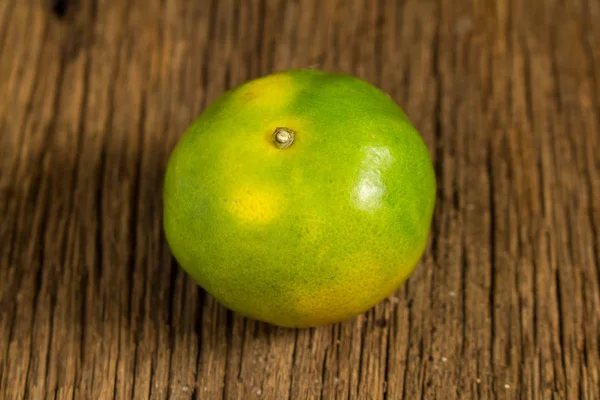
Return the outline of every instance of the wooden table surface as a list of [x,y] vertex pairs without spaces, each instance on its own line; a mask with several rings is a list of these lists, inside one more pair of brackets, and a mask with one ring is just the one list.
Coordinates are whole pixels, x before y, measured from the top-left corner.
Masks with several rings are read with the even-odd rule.
[[[397,0],[256,0],[1,0],[0,15],[0,398],[5,399],[155,399],[314,399],[600,399],[600,23],[599,0],[468,1]],[[248,320],[227,311],[194,284],[172,259],[161,229],[161,187],[167,156],[188,124],[224,90],[253,77],[292,67],[315,67],[354,74],[384,89],[402,106],[422,134],[434,160],[439,187],[437,205],[428,249],[410,280],[393,295],[362,316],[337,325],[303,330],[284,329]]]

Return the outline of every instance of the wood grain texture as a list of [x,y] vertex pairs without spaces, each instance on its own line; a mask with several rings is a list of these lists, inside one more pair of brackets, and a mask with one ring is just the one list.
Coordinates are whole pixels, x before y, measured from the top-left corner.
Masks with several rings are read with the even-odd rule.
[[[5,0],[0,5],[0,398],[5,399],[315,399],[600,399],[600,27],[599,0],[476,1],[392,0],[210,0]],[[283,329],[245,319],[224,309],[192,282],[173,261],[161,230],[161,188],[167,157],[188,124],[223,91],[246,80],[282,69],[312,67],[354,74],[384,89],[402,106],[422,134],[434,159],[439,188],[431,239],[422,261],[407,283],[393,295],[363,315],[340,324],[305,330]]]

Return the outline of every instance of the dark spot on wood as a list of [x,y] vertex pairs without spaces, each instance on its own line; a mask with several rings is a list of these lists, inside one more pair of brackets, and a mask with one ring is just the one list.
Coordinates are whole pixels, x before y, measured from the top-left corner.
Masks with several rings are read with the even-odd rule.
[[382,328],[387,326],[387,320],[384,318],[383,318],[376,320],[375,323],[377,326]]
[[410,309],[412,308],[413,303],[413,299],[409,299],[409,300],[406,305],[407,308]]
[[51,0],[51,8],[53,13],[57,18],[62,19],[66,16],[68,9],[69,1],[67,0]]

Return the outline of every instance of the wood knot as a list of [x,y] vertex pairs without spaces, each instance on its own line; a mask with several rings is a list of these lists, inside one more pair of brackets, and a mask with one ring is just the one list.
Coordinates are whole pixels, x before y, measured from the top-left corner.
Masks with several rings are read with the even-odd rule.
[[59,19],[63,19],[67,14],[69,4],[69,0],[51,0],[51,9],[53,14]]

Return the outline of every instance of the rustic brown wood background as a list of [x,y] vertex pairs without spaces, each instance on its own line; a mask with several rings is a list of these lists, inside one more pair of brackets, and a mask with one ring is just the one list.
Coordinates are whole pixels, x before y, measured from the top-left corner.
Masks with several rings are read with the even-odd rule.
[[[0,399],[107,399],[114,398],[233,399],[348,399],[600,399],[600,2],[596,0],[403,0],[301,1],[267,0],[1,0],[0,15]],[[302,330],[281,329],[241,318],[218,305],[183,273],[171,257],[161,230],[161,184],[168,154],[188,124],[226,88],[275,70],[310,66],[356,74],[389,92],[406,111],[423,135],[435,161],[439,184],[438,201],[429,248],[412,277],[397,293],[361,317],[333,326]]]

